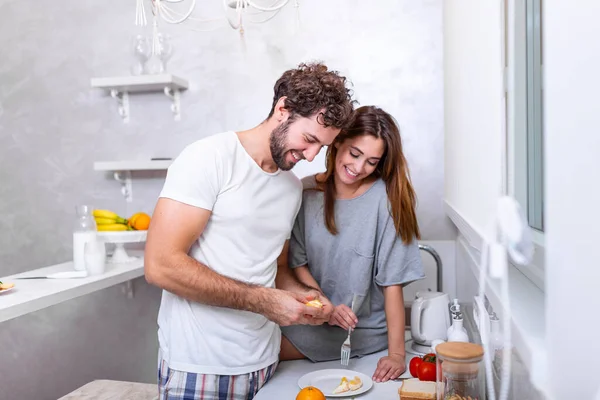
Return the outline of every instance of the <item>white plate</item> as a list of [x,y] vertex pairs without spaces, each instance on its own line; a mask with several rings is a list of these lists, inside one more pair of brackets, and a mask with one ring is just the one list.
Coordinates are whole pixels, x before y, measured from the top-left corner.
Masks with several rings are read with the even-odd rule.
[[[299,379],[298,384],[301,389],[307,386],[312,386],[318,388],[327,397],[352,397],[366,392],[374,385],[371,377],[359,372],[343,369],[324,369],[305,374]],[[350,380],[357,376],[362,380],[363,386],[359,389],[354,391],[350,391],[338,394],[333,394],[333,392],[339,385],[343,376]]]

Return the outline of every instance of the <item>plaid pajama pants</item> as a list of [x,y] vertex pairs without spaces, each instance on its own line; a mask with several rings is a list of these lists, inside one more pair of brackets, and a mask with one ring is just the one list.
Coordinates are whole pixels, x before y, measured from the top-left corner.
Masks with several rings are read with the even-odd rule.
[[158,374],[159,400],[252,400],[261,387],[269,381],[277,367],[278,362],[258,371],[240,375],[208,375],[174,370],[169,367],[166,361],[159,357]]

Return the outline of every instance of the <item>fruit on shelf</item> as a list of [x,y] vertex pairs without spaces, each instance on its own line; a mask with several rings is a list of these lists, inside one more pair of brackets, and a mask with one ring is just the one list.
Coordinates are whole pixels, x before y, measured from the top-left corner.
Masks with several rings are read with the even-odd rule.
[[111,211],[107,210],[94,210],[93,213],[94,218],[97,219],[99,218],[104,219],[113,220],[115,224],[116,223],[123,224],[127,224],[127,219],[121,217],[117,214]]
[[147,230],[150,224],[151,217],[147,214],[142,212],[135,213],[128,219],[122,217],[110,210],[94,210],[93,215],[96,222],[98,232],[99,231],[116,231],[139,230]]
[[142,212],[138,212],[130,217],[128,221],[128,226],[135,230],[147,230],[150,224],[151,218],[148,214]]
[[125,231],[129,230],[128,226],[124,224],[107,224],[103,225],[97,225],[97,230],[100,231]]
[[121,217],[117,214],[109,210],[94,210],[93,213],[97,228],[98,231],[125,231],[129,230],[127,223],[127,219]]

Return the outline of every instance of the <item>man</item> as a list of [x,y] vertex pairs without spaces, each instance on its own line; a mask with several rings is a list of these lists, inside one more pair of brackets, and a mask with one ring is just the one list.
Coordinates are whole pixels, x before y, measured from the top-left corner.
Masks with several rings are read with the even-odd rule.
[[[301,201],[301,182],[289,171],[301,159],[312,161],[323,145],[330,145],[352,115],[352,102],[345,78],[321,64],[301,64],[298,68],[286,71],[275,84],[272,108],[266,121],[247,131],[221,133],[198,141],[186,147],[169,168],[167,178],[155,209],[147,240],[145,256],[145,275],[148,282],[164,289],[158,318],[159,330],[159,388],[161,399],[251,399],[273,373],[277,365],[281,336],[279,325],[306,324],[321,324],[327,320],[334,307],[320,292],[298,282],[283,261],[277,266],[278,255],[286,255],[288,239]],[[321,309],[304,304],[312,299],[320,299],[325,306]]]

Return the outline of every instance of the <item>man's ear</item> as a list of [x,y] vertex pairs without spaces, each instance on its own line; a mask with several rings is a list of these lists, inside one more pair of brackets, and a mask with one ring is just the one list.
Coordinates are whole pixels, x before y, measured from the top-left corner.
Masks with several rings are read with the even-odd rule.
[[282,96],[277,102],[274,108],[273,118],[274,117],[279,123],[286,121],[289,117],[289,112],[285,107],[285,101],[287,98],[287,96]]

